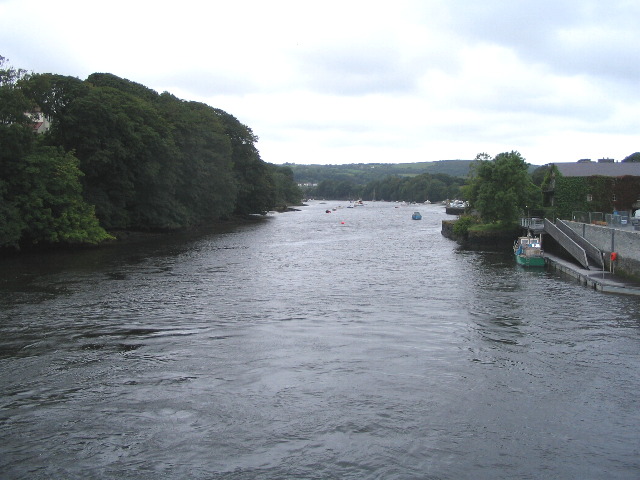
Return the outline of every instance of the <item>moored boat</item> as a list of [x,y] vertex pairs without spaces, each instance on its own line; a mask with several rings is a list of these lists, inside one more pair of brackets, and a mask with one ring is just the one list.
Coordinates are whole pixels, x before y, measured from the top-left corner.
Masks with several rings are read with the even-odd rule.
[[541,237],[525,236],[523,237],[519,237],[514,244],[514,255],[518,264],[528,267],[540,267],[545,265],[545,261],[541,244]]

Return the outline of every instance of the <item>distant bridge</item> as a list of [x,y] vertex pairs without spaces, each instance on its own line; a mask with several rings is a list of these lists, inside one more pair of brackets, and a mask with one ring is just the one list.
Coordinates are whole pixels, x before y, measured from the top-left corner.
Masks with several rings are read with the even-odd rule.
[[600,269],[604,268],[603,252],[571,229],[564,220],[558,219],[555,224],[548,219],[532,218],[521,218],[521,227],[529,229],[533,234],[547,233],[579,263],[584,269]]

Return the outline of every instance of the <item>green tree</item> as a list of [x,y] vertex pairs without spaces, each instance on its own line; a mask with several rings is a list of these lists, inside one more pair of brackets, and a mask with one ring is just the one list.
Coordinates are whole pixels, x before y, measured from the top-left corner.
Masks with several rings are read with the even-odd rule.
[[520,153],[516,151],[497,154],[492,160],[487,154],[479,154],[473,167],[466,193],[472,208],[476,209],[483,220],[488,223],[500,222],[507,223],[516,221],[526,207],[531,207],[539,205],[541,201],[541,192],[531,181],[528,171],[528,167]]
[[299,205],[302,200],[302,192],[298,185],[293,180],[293,172],[290,167],[286,166],[269,165],[270,173],[272,179],[272,183],[275,187],[275,207],[282,208],[291,205]]
[[29,76],[28,80],[23,83],[22,88],[26,95],[33,100],[36,105],[40,108],[43,114],[52,120],[54,129],[58,123],[57,120],[67,112],[67,108],[76,100],[88,94],[91,88],[90,84],[74,77],[51,74],[34,74]]
[[95,244],[111,238],[100,225],[95,215],[93,207],[87,204],[82,197],[82,188],[79,179],[82,174],[78,168],[78,160],[71,153],[65,153],[61,147],[35,147],[31,153],[17,158],[4,158],[0,172],[0,192],[3,198],[1,210],[3,214],[0,218],[0,247],[10,247],[29,246],[34,244],[79,243]]
[[63,113],[56,118],[51,138],[55,144],[60,144],[68,151],[75,151],[81,163],[81,168],[85,175],[83,180],[87,202],[96,205],[97,214],[105,227],[111,229],[127,228],[142,229],[175,228],[180,226],[181,210],[174,200],[176,177],[174,158],[175,148],[169,125],[149,101],[111,87],[92,87],[70,102]]
[[535,185],[540,186],[542,185],[550,169],[550,165],[545,165],[536,168],[532,173],[531,176],[532,181]]
[[29,76],[28,75],[27,71],[23,69],[17,69],[13,67],[9,64],[9,60],[3,56],[0,56],[0,87],[7,86],[14,86],[21,80]]
[[626,157],[621,161],[623,162],[640,162],[640,152],[636,152]]
[[237,185],[237,193],[235,213],[240,214],[263,213],[271,209],[275,204],[275,187],[269,174],[268,165],[261,159],[255,144],[259,139],[249,127],[241,123],[232,115],[220,109],[214,109],[219,116],[230,142],[232,151],[231,155],[233,166],[234,177]]
[[176,191],[176,199],[183,205],[185,210],[183,218],[186,225],[198,224],[231,215],[235,208],[238,188],[233,172],[231,139],[226,135],[220,115],[211,107],[202,103],[182,101],[166,92],[159,97],[158,107],[162,116],[170,122],[174,141],[178,151],[174,156],[178,176]]
[[21,243],[25,244],[50,243],[86,243],[95,244],[111,238],[99,224],[92,207],[82,199],[82,187],[79,179],[82,174],[78,167],[79,162],[71,153],[65,153],[61,147],[40,147],[23,159],[14,179],[15,196],[20,209],[21,218],[25,222]]
[[[142,230],[175,229],[200,224],[232,215],[267,212],[277,204],[300,203],[300,194],[290,168],[281,169],[263,162],[255,145],[257,138],[250,129],[228,113],[197,102],[184,102],[167,93],[160,94],[142,85],[105,73],[92,74],[86,81],[52,74],[27,75],[22,71],[0,69],[0,159],[4,159],[0,167],[0,233],[5,244],[29,237],[32,242],[77,241],[82,239],[61,231],[56,211],[71,208],[59,206],[47,192],[61,188],[36,178],[30,183],[21,173],[27,170],[33,175],[50,175],[49,167],[69,165],[72,159],[79,160],[79,169],[68,168],[69,175],[61,176],[68,188],[76,188],[71,180],[74,175],[82,181],[82,194],[89,205],[95,205],[95,213],[105,228]],[[30,118],[25,114],[37,106],[51,121],[51,129],[36,142]],[[68,221],[71,225],[91,231],[92,224]],[[21,219],[24,205],[28,205],[28,223]],[[49,146],[54,150],[35,149],[36,143]],[[76,205],[75,214],[86,214]],[[50,205],[39,211],[38,203]],[[53,218],[48,217],[47,208],[53,212]],[[0,58],[0,67],[4,67],[4,59]]]
[[25,113],[31,110],[32,104],[19,87],[19,83],[28,77],[23,69],[16,69],[8,64],[8,60],[0,55],[0,247],[17,246],[22,237],[22,233],[26,227],[26,222],[22,215],[22,206],[16,196],[18,178],[24,157],[30,154],[35,144],[35,138],[30,124],[31,120]]
[[447,184],[438,178],[433,178],[429,186],[428,194],[424,200],[437,201],[441,201],[447,199],[445,198],[456,198],[457,196],[448,197],[448,188]]
[[28,126],[33,120],[26,114],[31,111],[35,105],[24,93],[19,84],[29,78],[25,70],[13,68],[5,57],[0,56],[0,125],[7,126],[18,124],[19,125]]
[[345,180],[341,181],[329,180],[323,180],[318,186],[316,192],[317,196],[328,199],[345,200],[353,199],[359,197],[361,192],[358,187],[350,181]]

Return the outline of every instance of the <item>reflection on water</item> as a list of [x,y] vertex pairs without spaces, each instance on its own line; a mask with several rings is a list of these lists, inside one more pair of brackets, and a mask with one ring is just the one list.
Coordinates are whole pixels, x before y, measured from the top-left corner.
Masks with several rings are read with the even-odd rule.
[[440,222],[445,216],[442,206],[421,207],[423,221],[411,221],[411,211],[385,202],[324,214],[334,204],[313,204],[299,212],[282,214],[220,234],[178,235],[82,252],[33,255],[0,261],[0,424],[4,438],[0,450],[0,473],[3,478],[214,478],[245,479],[298,478],[635,478],[639,470],[637,393],[640,382],[638,299],[600,294],[546,271],[527,271],[515,265],[509,252],[465,251],[440,235]]

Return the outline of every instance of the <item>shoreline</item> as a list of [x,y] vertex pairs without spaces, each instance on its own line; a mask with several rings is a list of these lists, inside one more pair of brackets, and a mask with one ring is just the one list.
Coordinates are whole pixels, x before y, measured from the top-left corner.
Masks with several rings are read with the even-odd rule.
[[[101,249],[143,242],[185,234],[210,233],[223,233],[238,227],[267,220],[269,215],[254,214],[256,215],[239,215],[213,221],[207,224],[172,230],[134,230],[130,229],[116,230],[106,230],[110,235],[114,236],[115,240],[107,240],[98,244],[81,243],[73,244],[39,244],[22,247],[18,249],[8,247],[0,248],[0,260],[4,258],[14,258],[26,255],[32,255],[62,252],[72,253],[78,251]],[[293,210],[288,208],[285,210],[277,211],[277,214]]]
[[506,231],[488,232],[479,232],[469,231],[466,236],[457,235],[454,231],[454,226],[458,219],[442,220],[441,234],[446,238],[455,241],[464,248],[494,247],[499,249],[512,247],[517,236],[517,233],[514,237],[514,232],[510,230]]

